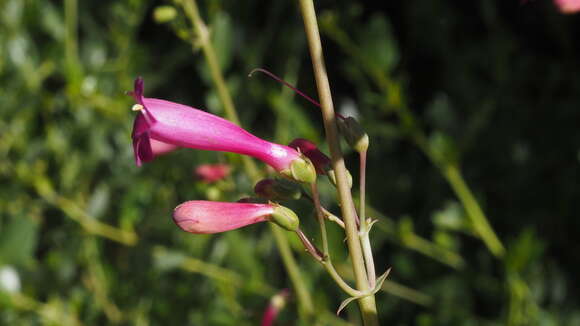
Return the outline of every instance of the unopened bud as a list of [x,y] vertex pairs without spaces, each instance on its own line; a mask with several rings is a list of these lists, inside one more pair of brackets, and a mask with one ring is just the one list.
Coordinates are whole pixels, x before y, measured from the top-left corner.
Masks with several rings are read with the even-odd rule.
[[272,200],[284,200],[299,199],[302,193],[300,185],[296,183],[289,180],[283,179],[263,179],[256,184],[254,188],[254,192],[260,197]]
[[338,124],[340,131],[349,145],[358,152],[364,152],[368,149],[369,145],[369,138],[367,134],[357,121],[357,120],[352,117],[348,117],[343,120],[339,119]]
[[275,223],[281,227],[289,231],[297,231],[299,226],[299,220],[296,214],[291,210],[283,206],[278,205],[274,208],[274,212],[269,216],[269,221]]

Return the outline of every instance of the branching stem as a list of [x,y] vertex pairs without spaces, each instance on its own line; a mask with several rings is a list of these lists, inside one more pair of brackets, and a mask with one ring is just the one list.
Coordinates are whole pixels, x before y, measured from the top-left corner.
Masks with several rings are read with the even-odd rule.
[[[334,109],[330,87],[325,65],[317,20],[313,0],[299,0],[300,8],[304,24],[320,101],[326,136],[331,155],[333,168],[336,176],[338,195],[344,221],[348,247],[355,278],[357,289],[364,293],[369,292],[369,285],[360,241],[356,224],[356,213],[347,178],[347,173],[342,152],[340,148]],[[379,325],[374,294],[357,299],[364,324],[368,326],[374,326]]]

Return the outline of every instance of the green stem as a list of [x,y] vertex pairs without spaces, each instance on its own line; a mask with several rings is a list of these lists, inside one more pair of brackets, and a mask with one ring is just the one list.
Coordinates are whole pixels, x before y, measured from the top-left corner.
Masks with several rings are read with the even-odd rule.
[[81,74],[81,65],[79,64],[78,51],[78,4],[77,0],[65,0],[64,7],[65,15],[65,71],[67,82],[67,89],[69,98],[72,102],[72,108],[76,107],[76,103],[79,94],[82,75]]
[[[194,31],[198,37],[213,80],[218,92],[218,95],[224,107],[226,118],[240,126],[240,122],[235,107],[219,65],[214,47],[210,41],[208,29],[201,17],[195,0],[185,0],[182,2],[185,11],[194,26]],[[288,240],[282,231],[273,227],[273,234],[281,256],[283,263],[292,283],[297,299],[300,311],[309,316],[313,314],[312,306],[312,299],[301,275],[297,263],[289,249]],[[245,170],[253,181],[259,180],[260,174],[253,161],[248,156],[242,156]]]
[[328,240],[324,214],[320,201],[320,199],[316,183],[313,183],[311,186],[312,195],[317,215],[317,219],[319,223],[321,231],[321,236],[323,244],[323,255],[321,260],[319,261],[325,268],[340,288],[344,290],[348,294],[352,296],[357,296],[362,294],[362,292],[354,289],[347,284],[338,273],[333,265],[329,250]]
[[317,220],[318,220],[321,231],[321,235],[323,246],[323,255],[324,255],[323,259],[330,260],[328,241],[327,232],[325,224],[325,220],[323,210],[322,212],[321,206],[320,199],[316,183],[316,181],[311,184],[311,190],[316,211]]
[[370,242],[369,233],[370,230],[368,226],[366,215],[366,203],[365,199],[366,191],[366,162],[367,152],[366,150],[359,153],[360,163],[360,173],[359,177],[360,181],[359,191],[360,199],[359,207],[360,217],[360,230],[359,234],[366,266],[368,280],[371,288],[375,288],[376,278],[376,274],[372,249]]
[[300,228],[296,233],[305,247],[307,252],[318,262],[325,268],[331,277],[343,291],[351,296],[359,296],[363,294],[363,293],[353,288],[347,283],[344,280],[336,270],[329,255],[320,252],[310,241],[303,232]]
[[342,277],[339,275],[334,266],[331,262],[330,260],[323,260],[321,262],[324,267],[333,279],[342,290],[349,295],[355,297],[363,294],[362,292],[354,289],[344,281]]
[[450,164],[441,169],[445,177],[459,198],[465,208],[465,209],[474,229],[494,255],[499,258],[503,257],[505,253],[505,249],[501,242],[493,230],[479,204],[473,195],[470,189],[465,182],[457,165],[453,164]]
[[[313,0],[299,0],[301,12],[303,19],[312,61],[319,96],[326,134],[327,141],[329,145],[332,161],[332,165],[336,175],[339,200],[345,224],[346,237],[357,288],[360,292],[368,292],[369,288],[360,241],[356,224],[356,214],[347,179],[347,173],[342,153],[340,148],[334,110],[331,93],[323,56],[318,25]],[[374,295],[369,295],[358,300],[360,310],[365,325],[378,325],[378,319]]]
[[65,59],[68,65],[72,64],[76,60],[78,51],[77,40],[77,30],[78,26],[77,11],[78,6],[76,0],[65,0],[65,24],[66,28],[65,39]]
[[366,177],[366,158],[368,152],[364,151],[359,153],[359,167],[360,171],[359,180],[360,178],[359,191],[360,199],[359,208],[361,229],[367,225],[366,218]]
[[286,268],[289,277],[293,285],[294,291],[298,299],[298,310],[301,315],[307,318],[314,314],[313,303],[307,288],[302,278],[301,273],[295,261],[286,236],[286,231],[281,229],[272,223],[269,223],[277,245],[279,253]]
[[[233,100],[230,94],[218,61],[216,53],[210,38],[208,28],[200,16],[198,7],[195,0],[183,1],[183,6],[186,13],[193,25],[194,31],[197,36],[209,68],[212,79],[217,90],[218,96],[224,108],[226,118],[236,124],[241,125]],[[252,180],[256,180],[260,178],[260,173],[251,159],[246,156],[242,156],[242,160],[246,171]]]
[[[344,229],[345,227],[344,223],[341,218],[340,218],[329,211],[323,206],[319,203],[321,211],[326,219],[337,224],[339,226]],[[314,200],[313,199],[307,192],[303,191],[302,194],[303,197],[308,199],[309,200],[314,204]]]
[[306,250],[316,261],[321,262],[323,261],[323,254],[308,238],[300,228],[296,232],[300,240],[303,244]]

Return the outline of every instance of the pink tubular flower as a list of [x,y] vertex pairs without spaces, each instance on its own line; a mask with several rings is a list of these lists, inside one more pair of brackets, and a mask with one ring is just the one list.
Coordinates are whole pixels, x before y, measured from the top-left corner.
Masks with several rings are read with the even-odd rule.
[[288,230],[297,230],[299,222],[297,216],[289,209],[279,205],[273,204],[236,203],[205,201],[188,201],[176,207],[173,214],[173,220],[184,231],[197,234],[207,234],[218,233],[243,227],[248,225],[266,221],[271,221]]
[[213,183],[224,178],[229,175],[230,171],[230,166],[225,164],[204,164],[199,166],[195,170],[195,174],[202,182],[207,183]]
[[555,4],[559,7],[559,10],[563,13],[568,13],[566,14],[574,13],[580,11],[580,0],[555,0]]
[[129,94],[134,96],[137,103],[132,109],[139,112],[135,121],[132,135],[134,152],[137,165],[153,160],[155,156],[162,154],[165,151],[158,149],[162,143],[165,150],[179,147],[230,152],[252,156],[268,164],[279,172],[290,169],[292,162],[300,157],[297,151],[287,146],[271,143],[256,137],[229,121],[203,111],[187,106],[163,100],[143,97],[143,80],[139,77],[135,82],[135,90]]
[[305,139],[297,138],[290,143],[288,146],[300,151],[303,154],[310,159],[315,167],[317,174],[324,175],[329,168],[330,170],[330,165],[331,161],[325,154],[320,151],[314,143],[310,141]]

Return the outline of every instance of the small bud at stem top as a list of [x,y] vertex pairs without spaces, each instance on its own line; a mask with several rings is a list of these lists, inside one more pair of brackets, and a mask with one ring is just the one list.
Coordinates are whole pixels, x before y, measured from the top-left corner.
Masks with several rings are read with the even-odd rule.
[[341,133],[344,137],[347,143],[354,149],[358,152],[364,152],[368,149],[369,143],[369,138],[367,134],[357,120],[352,117],[347,117],[346,119],[337,121]]

